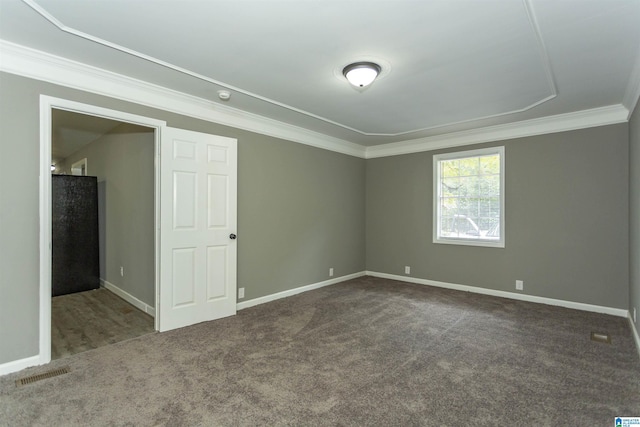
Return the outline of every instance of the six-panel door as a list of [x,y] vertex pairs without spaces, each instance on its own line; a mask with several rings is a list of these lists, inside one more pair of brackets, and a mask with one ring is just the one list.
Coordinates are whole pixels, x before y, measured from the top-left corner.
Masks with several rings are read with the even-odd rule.
[[160,311],[160,332],[236,314],[236,267],[237,241],[229,236],[236,233],[237,143],[235,139],[165,127],[162,132],[161,167],[161,224]]

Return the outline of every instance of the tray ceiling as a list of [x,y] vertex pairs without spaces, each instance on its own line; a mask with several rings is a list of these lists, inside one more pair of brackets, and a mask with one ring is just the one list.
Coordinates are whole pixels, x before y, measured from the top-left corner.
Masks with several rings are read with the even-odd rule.
[[[238,109],[367,146],[400,141],[620,104],[637,74],[640,40],[640,2],[634,0],[550,1],[546,0],[332,1],[147,1],[117,0],[82,2],[71,0],[0,0],[0,38],[8,41],[132,77]],[[383,67],[382,76],[362,92],[352,88],[340,74],[344,65],[361,60],[375,61]],[[231,100],[222,102],[216,94],[221,88],[231,91]]]

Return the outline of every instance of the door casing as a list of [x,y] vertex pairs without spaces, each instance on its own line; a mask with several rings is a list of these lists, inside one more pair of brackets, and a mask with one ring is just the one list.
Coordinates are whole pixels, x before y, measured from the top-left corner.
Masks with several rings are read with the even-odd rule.
[[[160,277],[159,271],[160,265],[160,163],[159,155],[160,151],[162,130],[167,125],[164,121],[64,99],[40,95],[40,165],[39,200],[40,234],[39,239],[40,257],[39,324],[39,350],[38,365],[51,362],[51,173],[52,109],[59,109],[86,115],[90,115],[143,126],[154,129],[154,252],[155,266],[154,270],[155,306],[159,307]],[[160,310],[156,310],[155,323],[155,330],[159,329]]]

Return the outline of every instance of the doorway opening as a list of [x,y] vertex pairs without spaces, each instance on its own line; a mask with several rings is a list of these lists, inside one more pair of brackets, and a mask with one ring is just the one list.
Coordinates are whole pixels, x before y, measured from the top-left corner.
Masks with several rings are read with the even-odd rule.
[[[71,165],[71,174],[75,176],[88,176],[87,163],[87,158],[84,158],[78,161],[77,161]],[[54,123],[53,125],[54,129],[53,133],[56,134],[56,121],[54,118]],[[54,145],[56,144],[56,140],[52,135],[52,140]],[[56,150],[52,146],[52,152]],[[82,115],[77,114],[81,117]]]
[[[158,329],[159,321],[156,311],[159,292],[159,217],[159,159],[160,129],[167,124],[157,120],[70,101],[41,96],[41,233],[40,352],[41,364],[57,358],[138,336]],[[55,249],[54,208],[53,179],[66,175],[66,179],[95,180],[97,188],[98,224],[97,229],[99,249],[98,272],[91,287],[98,289],[76,291],[56,296],[56,288],[52,275]]]

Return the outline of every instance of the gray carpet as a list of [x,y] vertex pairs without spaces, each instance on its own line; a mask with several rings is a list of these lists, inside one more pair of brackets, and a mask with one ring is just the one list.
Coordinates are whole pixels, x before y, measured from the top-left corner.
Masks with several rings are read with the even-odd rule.
[[[640,363],[627,320],[623,318],[373,278],[364,277],[240,311],[237,316],[160,334],[156,333],[76,355],[39,367],[0,378],[0,425],[229,426],[333,425],[340,426],[486,426],[611,426],[615,416],[640,416]],[[16,388],[15,379],[61,366],[70,366],[71,373]],[[590,341],[590,331],[608,332],[612,337],[611,345]]]
[[51,305],[52,309],[52,346],[51,353],[52,359],[57,359],[154,332],[154,319],[149,315],[138,309],[105,288],[100,288],[94,290],[53,297]]

